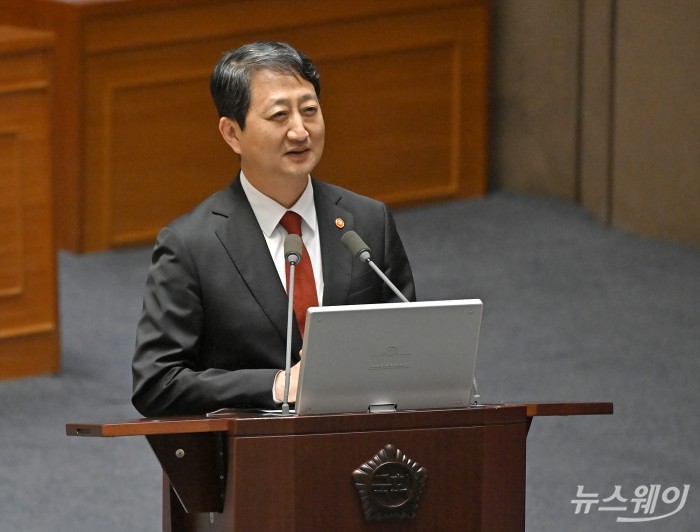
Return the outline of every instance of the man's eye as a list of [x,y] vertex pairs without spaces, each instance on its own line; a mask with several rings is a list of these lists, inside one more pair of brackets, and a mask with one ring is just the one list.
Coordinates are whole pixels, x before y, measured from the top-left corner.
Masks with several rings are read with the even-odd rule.
[[312,115],[316,113],[318,109],[318,107],[314,106],[310,106],[304,109],[304,113],[307,115]]
[[271,117],[272,119],[276,120],[283,119],[285,116],[286,118],[286,113],[283,111],[277,111],[279,112],[275,112]]

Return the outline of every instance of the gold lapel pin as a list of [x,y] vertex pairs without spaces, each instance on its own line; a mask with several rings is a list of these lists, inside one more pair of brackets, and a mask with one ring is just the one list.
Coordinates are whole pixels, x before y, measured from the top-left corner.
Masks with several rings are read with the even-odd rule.
[[341,218],[339,217],[335,219],[335,224],[337,228],[342,229],[344,228],[345,224],[344,220]]

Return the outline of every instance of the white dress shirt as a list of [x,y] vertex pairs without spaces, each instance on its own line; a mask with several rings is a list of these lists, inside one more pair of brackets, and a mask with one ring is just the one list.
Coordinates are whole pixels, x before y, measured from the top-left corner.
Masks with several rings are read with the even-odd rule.
[[243,189],[252,208],[266,241],[281,281],[286,291],[286,279],[284,249],[284,240],[287,235],[286,230],[278,223],[287,210],[295,212],[302,217],[302,238],[307,251],[311,259],[319,305],[321,305],[324,289],[320,241],[313,192],[313,187],[309,176],[307,186],[299,199],[290,209],[286,208],[256,189],[247,179],[241,170],[240,178]]

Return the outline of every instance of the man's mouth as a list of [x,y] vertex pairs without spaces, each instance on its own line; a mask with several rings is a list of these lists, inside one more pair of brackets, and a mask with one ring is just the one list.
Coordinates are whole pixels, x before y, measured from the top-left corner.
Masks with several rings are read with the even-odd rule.
[[303,147],[301,148],[296,148],[288,150],[285,154],[295,156],[305,154],[310,151],[310,147]]

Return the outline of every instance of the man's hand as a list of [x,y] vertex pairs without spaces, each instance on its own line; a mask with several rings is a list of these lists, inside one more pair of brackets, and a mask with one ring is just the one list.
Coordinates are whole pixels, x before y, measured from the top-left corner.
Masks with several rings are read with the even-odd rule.
[[[291,367],[289,389],[288,402],[295,402],[296,398],[300,367],[301,363],[300,362]],[[274,385],[275,387],[275,397],[280,403],[284,402],[285,372],[281,370],[276,376]]]

